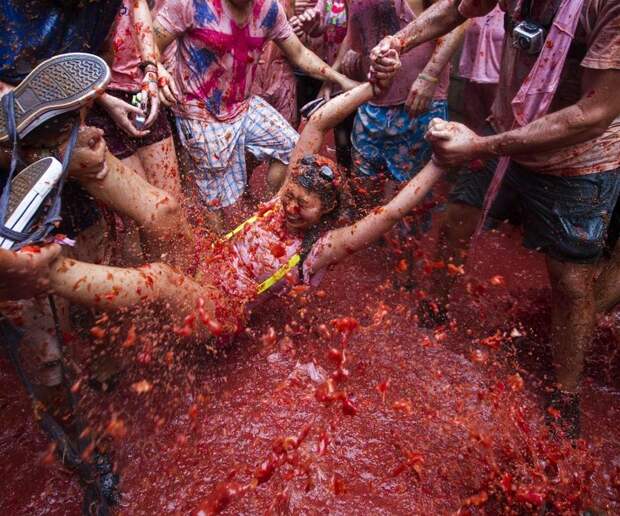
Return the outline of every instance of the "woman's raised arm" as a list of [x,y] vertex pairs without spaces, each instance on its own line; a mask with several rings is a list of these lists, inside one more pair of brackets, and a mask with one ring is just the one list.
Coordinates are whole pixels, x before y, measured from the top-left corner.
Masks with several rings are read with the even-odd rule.
[[371,84],[366,82],[344,93],[334,97],[311,116],[301,133],[300,138],[292,154],[291,163],[294,164],[305,156],[311,154],[317,154],[320,150],[324,140],[325,134],[336,126],[345,119],[352,113],[362,104],[373,98],[373,88]]
[[433,161],[429,161],[425,167],[386,205],[376,208],[369,214],[359,221],[351,225],[331,231],[321,240],[321,247],[317,250],[317,254],[311,265],[311,273],[338,262],[343,258],[367,246],[385,233],[397,222],[408,213],[422,200],[442,174],[443,170],[436,165]]

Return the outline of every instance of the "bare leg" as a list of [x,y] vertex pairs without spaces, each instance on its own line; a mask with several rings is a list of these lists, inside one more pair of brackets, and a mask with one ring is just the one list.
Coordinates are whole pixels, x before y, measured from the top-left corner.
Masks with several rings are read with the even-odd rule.
[[562,390],[568,392],[577,392],[583,368],[584,349],[591,338],[594,330],[596,308],[594,290],[594,277],[597,269],[596,265],[564,263],[547,257],[547,266],[552,288],[552,317],[551,342],[557,381]]
[[[144,263],[144,253],[142,248],[140,231],[135,221],[128,217],[120,217],[121,223],[116,225],[116,229],[120,234],[117,239],[117,243],[120,253],[120,263],[125,266],[136,266]],[[135,172],[146,180],[145,172],[141,161],[137,154],[135,154],[121,160],[124,165]]]
[[145,170],[141,159],[137,153],[134,154],[119,161],[124,165],[124,166],[132,170],[138,174],[142,179],[147,179]]
[[283,184],[286,177],[287,171],[288,166],[281,162],[277,160],[272,160],[269,167],[267,174],[267,182],[270,189],[273,194],[277,193]]
[[[216,300],[222,299],[220,293],[213,287],[200,285],[192,279],[176,271],[169,266],[161,263],[156,263],[137,268],[121,268],[90,264],[60,257],[54,264],[50,276],[50,284],[56,294],[73,302],[102,310],[113,310],[141,308],[146,304],[165,303],[165,313],[169,314],[177,321],[195,311],[201,298],[204,302],[204,312],[210,320],[215,319]],[[207,329],[199,322],[196,329]]]
[[598,313],[604,313],[613,309],[620,301],[620,245],[618,242],[610,259],[605,266],[602,272],[595,282],[595,287],[596,309]]
[[143,232],[144,242],[151,257],[165,259],[186,266],[192,258],[191,254],[193,250],[191,229],[181,211],[177,200],[165,192],[151,185],[132,170],[123,165],[120,161],[108,153],[106,159],[109,171],[104,180],[81,181],[84,188],[97,199],[102,201],[115,211],[136,221]]
[[[470,240],[475,231],[481,212],[479,208],[459,203],[450,203],[447,208],[446,217],[441,229],[437,252],[437,260],[443,261],[446,265],[450,263],[460,267],[465,262]],[[431,294],[435,301],[444,306],[448,305],[450,293],[456,280],[456,276],[448,274],[445,268],[433,272]]]
[[183,199],[181,187],[179,168],[172,137],[169,137],[154,144],[139,149],[137,153],[142,165],[146,178],[150,184],[169,193],[175,198],[179,200]]

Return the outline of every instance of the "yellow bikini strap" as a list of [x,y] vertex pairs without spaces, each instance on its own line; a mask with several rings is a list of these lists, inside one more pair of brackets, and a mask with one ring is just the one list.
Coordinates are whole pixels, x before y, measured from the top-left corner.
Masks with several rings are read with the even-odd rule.
[[[222,237],[226,240],[230,239],[235,235],[243,230],[247,225],[252,224],[258,220],[258,215],[254,215],[242,223],[234,229],[226,234]],[[271,210],[270,210],[264,214],[271,212]]]
[[301,257],[299,254],[294,254],[283,266],[270,277],[265,280],[258,286],[257,290],[257,294],[261,294],[271,288],[281,280],[293,269],[300,263]]
[[[300,263],[302,257],[298,254],[295,254],[279,269],[271,276],[258,285],[257,290],[257,294],[261,294],[271,288],[281,280],[293,269]],[[244,229],[247,225],[252,224],[257,221],[259,217],[258,215],[254,215],[228,233],[223,236],[224,240],[229,240]],[[273,210],[268,210],[264,215],[269,213]]]

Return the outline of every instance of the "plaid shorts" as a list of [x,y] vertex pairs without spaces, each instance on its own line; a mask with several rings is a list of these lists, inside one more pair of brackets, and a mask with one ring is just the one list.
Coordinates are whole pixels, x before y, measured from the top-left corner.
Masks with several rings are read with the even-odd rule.
[[260,161],[275,159],[285,164],[289,163],[290,155],[299,137],[297,133],[278,112],[260,97],[254,96],[250,100],[247,110],[235,120],[230,122],[213,121],[209,122],[178,117],[176,119],[182,145],[186,148],[193,163],[196,182],[206,203],[216,209],[234,204],[243,194],[247,184],[246,161],[246,152],[249,152]]

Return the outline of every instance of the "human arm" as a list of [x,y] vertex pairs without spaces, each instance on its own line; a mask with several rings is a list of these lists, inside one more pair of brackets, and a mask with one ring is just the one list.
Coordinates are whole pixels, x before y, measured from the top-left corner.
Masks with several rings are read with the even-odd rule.
[[[343,121],[361,105],[373,98],[376,93],[376,86],[367,81],[346,92],[331,99],[312,115],[302,131],[291,157],[292,165],[307,155],[319,152],[323,143],[325,134]],[[392,50],[392,57],[395,63],[393,68],[397,71],[400,66],[400,61],[397,54]]]
[[148,115],[144,123],[144,127],[148,127],[154,122],[157,117],[159,112],[160,102],[158,91],[158,65],[160,61],[160,55],[153,34],[153,22],[151,17],[151,13],[146,0],[133,1],[133,7],[131,13],[133,22],[134,36],[144,70],[141,91],[147,93],[149,101],[148,105],[149,107]]
[[[162,56],[170,44],[187,31],[193,29],[194,17],[194,9],[193,2],[182,1],[178,0],[168,0],[162,4],[153,22],[153,33],[155,42]],[[167,106],[177,103],[181,98],[179,88],[170,72],[160,62],[158,65],[158,81],[160,100]]]
[[153,23],[153,31],[154,41],[160,53],[162,55],[165,50],[177,37],[176,33],[165,28],[159,19],[155,19]]
[[598,70],[585,68],[583,79],[582,96],[577,103],[542,117],[531,123],[516,129],[488,137],[479,136],[462,124],[446,122],[438,119],[432,120],[427,136],[433,147],[435,158],[441,165],[454,167],[477,158],[486,158],[496,156],[517,156],[553,150],[594,139],[603,134],[614,120],[620,115],[620,96],[616,94],[620,86],[620,70]]
[[443,173],[443,170],[430,160],[425,167],[412,179],[405,186],[390,202],[383,206],[376,208],[364,218],[354,224],[331,231],[320,241],[320,246],[309,265],[311,274],[338,262],[347,256],[367,246],[379,238],[423,200],[426,195]]
[[23,251],[15,252],[0,248],[0,301],[24,299],[36,296],[47,292],[49,287],[49,277],[52,264],[60,253],[61,249],[58,243],[41,247],[32,246]]
[[[177,103],[180,97],[178,87],[174,79],[168,70],[160,63],[158,63],[158,75],[159,97],[162,103],[167,106]],[[176,39],[176,33],[168,31],[157,18],[153,24],[153,31],[154,39],[160,53],[163,53],[168,46]]]
[[319,152],[322,146],[324,139],[326,133],[336,126],[357,109],[362,104],[369,101],[374,96],[372,84],[366,82],[347,92],[333,98],[312,115],[302,131],[291,157],[291,163],[294,164],[305,156],[311,154],[315,154]]
[[340,85],[343,90],[350,90],[358,84],[356,81],[349,79],[326,64],[323,60],[310,50],[306,48],[295,34],[292,34],[284,40],[275,41],[282,51],[291,63],[304,71],[309,75],[317,79],[334,82]]
[[482,16],[491,11],[497,4],[497,0],[439,0],[426,10],[418,17],[396,34],[385,38],[371,51],[371,60],[375,69],[380,71],[382,67],[382,56],[388,49],[393,48],[401,54],[420,44],[442,36],[451,31],[464,22],[466,18]]
[[439,78],[454,54],[462,44],[467,22],[452,30],[446,37],[437,39],[434,51],[431,58],[411,86],[408,96],[405,103],[407,107],[409,114],[413,117],[419,116],[428,110],[433,98],[436,88],[439,83]]

